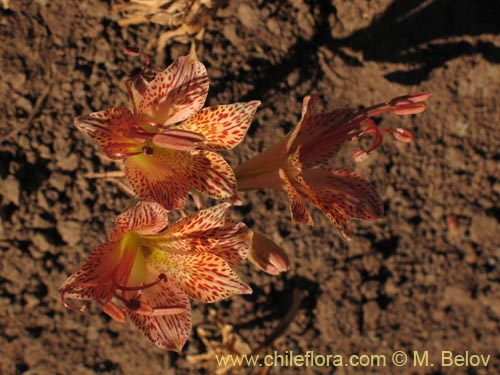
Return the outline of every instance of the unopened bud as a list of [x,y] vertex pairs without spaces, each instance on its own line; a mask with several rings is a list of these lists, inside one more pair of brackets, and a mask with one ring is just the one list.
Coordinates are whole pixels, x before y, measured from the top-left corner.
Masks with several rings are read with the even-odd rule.
[[247,259],[261,270],[271,275],[277,275],[282,272],[288,271],[291,265],[288,257],[282,248],[275,243],[275,242],[259,233],[253,232],[253,236],[252,245]]

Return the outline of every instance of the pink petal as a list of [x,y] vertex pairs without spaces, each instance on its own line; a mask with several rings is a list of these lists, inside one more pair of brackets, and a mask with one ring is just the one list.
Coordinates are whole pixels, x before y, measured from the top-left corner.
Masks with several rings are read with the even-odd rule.
[[100,246],[91,253],[87,259],[83,267],[72,274],[63,284],[59,290],[62,294],[63,299],[88,300],[96,300],[103,305],[112,298],[116,287],[114,286],[112,277],[120,261],[120,257],[119,244],[115,242],[112,243],[106,243]]
[[142,235],[156,234],[168,225],[168,210],[164,209],[160,204],[149,202],[139,202],[136,206],[119,215],[119,216],[115,218],[115,225],[108,237],[110,241],[118,241],[126,232],[134,231]]
[[236,178],[232,169],[222,156],[212,152],[203,150],[191,154],[191,163],[188,170],[187,178],[191,187],[200,192],[213,198],[221,200],[230,200],[235,204],[240,201],[237,194],[236,185]]
[[207,251],[224,259],[229,265],[234,266],[247,258],[252,240],[251,232],[244,223],[238,222],[228,219],[223,227],[213,229],[205,234],[217,240],[216,245],[205,251]]
[[383,204],[379,195],[372,185],[355,173],[345,170],[338,169],[330,171],[322,169],[316,170],[309,170],[304,173],[304,177],[308,184],[314,192],[314,196],[309,197],[312,203],[322,210],[334,223],[345,237],[349,238],[348,222],[352,219],[365,219],[374,220],[383,214]]
[[299,144],[303,143],[302,138],[304,132],[302,129],[309,126],[310,118],[312,116],[314,107],[319,99],[319,94],[312,94],[312,95],[304,97],[302,105],[302,116],[300,121],[297,125],[287,136],[288,139],[287,148],[288,151],[297,148]]
[[207,96],[209,84],[206,70],[203,64],[198,61],[193,61],[186,57],[180,57],[164,71],[157,74],[155,78],[149,83],[148,87],[141,100],[138,110],[141,120],[152,121],[164,125],[173,124],[187,119],[202,108]]
[[192,131],[204,135],[206,139],[203,148],[211,151],[232,149],[242,141],[251,123],[258,106],[261,104],[258,100],[249,102],[215,106],[205,108],[191,117],[183,123],[179,125],[179,128]]
[[309,117],[306,123],[304,123],[299,132],[298,138],[302,145],[302,149],[300,159],[305,169],[322,163],[330,159],[335,156],[346,141],[351,139],[348,130],[341,131],[345,124],[344,120],[352,116],[354,112],[352,109],[340,109],[329,112],[319,114]]
[[128,180],[137,196],[144,200],[159,202],[165,209],[182,209],[186,203],[189,187],[197,190],[204,194],[217,199],[231,199],[238,202],[235,177],[231,168],[220,155],[207,151],[199,151],[187,152],[154,147],[151,155],[142,154],[126,159],[125,164],[125,173]]
[[205,209],[201,210],[195,214],[187,216],[173,223],[164,233],[175,235],[176,238],[193,237],[199,236],[202,233],[215,228],[219,228],[223,226],[226,220],[226,215],[227,209],[232,205],[229,203],[224,203]]
[[[143,334],[159,348],[179,352],[181,351],[191,332],[191,311],[188,296],[173,285],[161,283],[153,287],[144,289],[139,298],[141,303],[145,303],[153,308],[153,314],[149,315],[142,314],[129,309],[127,309],[127,314],[131,320]],[[171,314],[167,312],[169,307],[176,307],[183,308],[185,311],[178,314]],[[167,308],[165,314],[161,314],[161,310]]]
[[290,181],[283,169],[280,169],[279,172],[280,179],[282,180],[284,190],[287,193],[290,205],[290,211],[293,222],[297,222],[302,224],[313,225],[314,222],[303,200]]
[[190,158],[188,153],[172,150],[162,149],[155,147],[152,155],[147,155],[143,154],[125,159],[125,174],[136,195],[142,200],[156,202],[160,204],[167,210],[176,209],[182,209],[185,205],[187,200],[189,187],[185,171],[185,164],[190,162]]
[[121,159],[128,156],[137,154],[141,152],[141,143],[126,136],[132,126],[134,126],[134,121],[133,114],[127,108],[121,107],[116,107],[104,111],[92,113],[87,116],[81,116],[75,119],[75,126],[84,133],[90,136],[103,150],[110,159]]
[[181,254],[165,252],[159,252],[155,254],[155,262],[150,264],[158,271],[166,274],[168,281],[173,283],[191,298],[207,303],[214,302],[228,297],[235,294],[246,294],[251,293],[250,287],[242,282],[224,259],[213,254],[202,252],[187,254]]
[[173,250],[183,253],[188,253],[206,251],[212,248],[219,242],[219,238],[214,235],[214,229],[224,228],[226,217],[226,211],[231,203],[224,203],[219,205],[206,209],[200,211],[195,214],[188,216],[177,221],[171,225],[161,234],[162,242],[159,244],[164,246],[166,251]]
[[157,245],[158,249],[165,251],[173,251],[184,254],[202,252],[208,252],[216,255],[222,258],[231,265],[237,264],[246,258],[249,248],[251,240],[250,232],[245,224],[228,219],[226,219],[226,211],[230,204],[224,203],[208,209],[202,210],[197,213],[181,219],[171,225],[156,238],[161,238]]

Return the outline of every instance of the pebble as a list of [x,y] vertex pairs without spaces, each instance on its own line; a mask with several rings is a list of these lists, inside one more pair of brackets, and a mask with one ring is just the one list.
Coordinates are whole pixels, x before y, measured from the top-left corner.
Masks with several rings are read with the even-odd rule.
[[237,14],[239,19],[244,26],[249,29],[255,29],[258,25],[259,16],[257,12],[253,6],[248,3],[242,2],[238,8]]
[[19,207],[20,190],[20,186],[19,182],[13,175],[9,175],[6,179],[2,181],[0,192],[3,198],[2,203],[4,205],[10,203],[12,203]]
[[495,218],[487,216],[486,214],[477,214],[472,217],[472,221],[470,227],[470,235],[473,242],[485,244],[489,242],[493,243],[495,241],[499,242],[498,238],[499,224]]
[[65,242],[71,246],[75,245],[81,241],[82,237],[81,224],[75,221],[71,221],[59,220],[57,223],[57,229],[63,240]]

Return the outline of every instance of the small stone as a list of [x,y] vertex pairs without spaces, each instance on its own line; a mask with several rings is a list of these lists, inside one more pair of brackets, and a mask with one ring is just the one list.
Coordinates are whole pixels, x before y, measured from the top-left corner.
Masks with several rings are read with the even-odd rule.
[[26,113],[30,113],[33,109],[31,102],[26,98],[24,97],[18,97],[18,98],[16,102],[16,107],[20,108],[26,112]]
[[472,240],[477,243],[493,243],[495,240],[498,241],[499,222],[495,218],[487,216],[486,214],[477,214],[472,217],[472,221],[470,227],[470,236]]
[[248,3],[243,2],[239,5],[237,13],[239,19],[244,26],[249,29],[253,29],[257,27],[257,23],[259,18],[256,10],[253,6]]
[[41,233],[35,233],[32,239],[33,244],[40,250],[41,253],[46,252],[50,249],[51,245],[50,243],[45,236]]
[[77,170],[79,166],[78,163],[79,160],[77,155],[75,154],[71,154],[68,156],[63,157],[57,159],[57,164],[60,168],[61,170],[66,171],[73,171]]
[[56,173],[54,173],[50,176],[49,181],[50,185],[54,187],[57,191],[62,192],[64,192],[67,183],[69,183],[70,179],[68,176],[62,174]]
[[20,185],[18,180],[13,176],[9,175],[6,179],[2,181],[2,188],[0,189],[0,193],[3,198],[3,205],[10,203],[12,203],[19,207],[20,189]]
[[81,226],[79,222],[73,221],[67,221],[61,220],[57,222],[57,229],[63,240],[64,241],[71,246],[75,245],[81,241],[82,237]]
[[451,168],[455,170],[464,170],[466,166],[467,162],[465,158],[464,153],[462,150],[455,147],[451,147],[446,149],[446,152],[445,157],[446,161]]
[[281,35],[281,29],[277,20],[273,18],[271,18],[267,20],[266,25],[267,29],[275,36],[277,36]]
[[300,77],[300,73],[298,69],[295,69],[295,70],[291,72],[287,78],[287,82],[290,87],[294,87],[298,84]]
[[365,326],[366,329],[375,329],[377,325],[377,322],[380,317],[380,309],[377,302],[375,301],[367,301],[363,306],[363,322]]

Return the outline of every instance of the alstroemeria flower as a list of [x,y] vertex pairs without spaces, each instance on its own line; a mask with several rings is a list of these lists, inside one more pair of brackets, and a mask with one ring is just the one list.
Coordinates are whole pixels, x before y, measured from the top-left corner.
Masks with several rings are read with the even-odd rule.
[[313,114],[313,109],[318,99],[318,94],[304,97],[301,120],[296,127],[279,142],[244,163],[235,170],[239,191],[262,188],[271,188],[287,193],[290,203],[291,215],[294,222],[313,224],[313,220],[304,202],[306,200],[323,211],[339,229],[345,239],[350,237],[348,226],[350,219],[374,219],[383,214],[383,208],[381,198],[371,184],[353,172],[341,169],[327,169],[319,166],[337,154],[343,144],[349,140],[354,140],[366,135],[373,135],[374,139],[368,150],[360,150],[354,154],[355,160],[360,161],[382,143],[382,133],[390,133],[399,141],[412,142],[413,136],[411,132],[399,128],[395,130],[378,127],[373,118],[384,113],[392,112],[397,115],[415,114],[425,110],[424,102],[429,96],[429,92],[393,98],[391,101],[360,110],[350,109],[340,109],[325,113]]
[[79,117],[75,120],[75,125],[99,144],[107,156],[113,159],[125,159],[125,174],[135,193],[142,200],[157,202],[167,209],[182,209],[186,202],[190,188],[217,199],[229,200],[237,204],[236,180],[232,169],[222,157],[212,151],[229,150],[239,144],[245,135],[260,102],[255,101],[202,108],[207,97],[209,84],[206,70],[203,64],[186,57],[181,57],[163,71],[146,71],[155,78],[148,81],[142,73],[126,81],[132,108],[118,107]]
[[[118,216],[113,230],[110,234],[107,242],[93,251],[82,268],[71,275],[60,289],[62,299],[65,306],[72,309],[83,311],[92,300],[96,301],[108,315],[118,322],[124,322],[127,315],[147,338],[161,348],[180,351],[190,334],[191,324],[190,298],[206,303],[218,301],[235,294],[251,293],[250,287],[241,281],[231,268],[246,258],[251,242],[251,233],[244,224],[226,218],[226,211],[230,204],[225,203],[183,218],[168,226],[167,211],[158,204],[141,202],[135,207]],[[68,299],[84,301],[80,307],[68,304]]]

